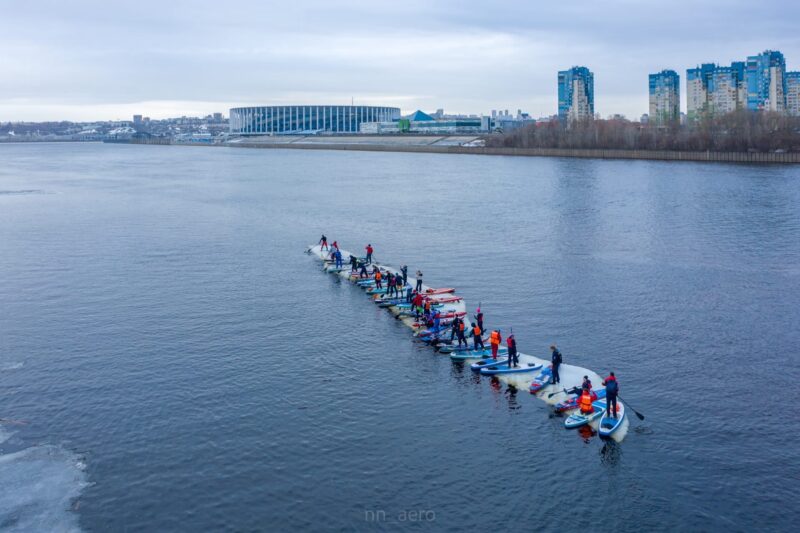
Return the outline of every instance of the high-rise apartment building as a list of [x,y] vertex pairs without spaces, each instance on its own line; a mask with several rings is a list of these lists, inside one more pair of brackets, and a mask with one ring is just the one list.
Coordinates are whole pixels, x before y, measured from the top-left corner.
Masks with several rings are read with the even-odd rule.
[[794,72],[787,72],[785,77],[786,83],[786,110],[788,114],[795,116],[800,116],[800,71],[796,71]]
[[785,60],[783,54],[777,51],[768,50],[758,55],[748,57],[746,66],[747,80],[747,108],[753,110],[784,111],[786,106],[786,73]]
[[678,120],[680,116],[680,83],[679,76],[674,70],[662,70],[661,72],[649,75],[649,113],[648,120],[658,123],[666,123]]
[[586,119],[594,117],[594,91],[593,74],[587,67],[572,67],[572,69],[558,72],[558,115],[560,120],[567,121]]
[[703,64],[696,68],[687,70],[687,119],[695,120],[704,114],[723,114],[746,108],[747,102],[747,90],[746,67],[744,62],[733,62],[730,67],[719,66],[712,63]]

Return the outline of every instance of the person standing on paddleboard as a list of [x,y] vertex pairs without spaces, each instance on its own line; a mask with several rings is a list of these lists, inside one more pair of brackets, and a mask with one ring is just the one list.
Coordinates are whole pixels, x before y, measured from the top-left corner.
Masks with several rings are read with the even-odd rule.
[[458,345],[460,349],[463,341],[464,348],[469,347],[465,337],[465,331],[466,327],[465,323],[463,319],[459,319],[459,323],[457,335],[458,335]]
[[416,273],[416,291],[421,293],[422,289],[422,282],[423,274],[419,269]]
[[407,265],[403,265],[401,268],[402,277],[403,281],[403,286],[407,285],[408,277],[408,269]]
[[606,389],[606,411],[607,415],[616,418],[617,414],[617,398],[619,390],[619,386],[613,370],[603,382]]
[[319,242],[321,245],[321,250],[325,250],[328,249],[327,239],[325,235],[323,234]]
[[368,244],[365,249],[367,253],[365,259],[367,264],[369,264],[372,262],[372,258],[373,248],[371,244]]
[[496,361],[497,357],[499,346],[502,341],[501,333],[500,330],[493,330],[490,335],[490,341],[492,357]]
[[395,277],[390,273],[388,273],[387,278],[387,291],[386,295],[387,299],[392,297],[395,293],[395,288],[396,286],[395,281]]
[[552,378],[551,383],[556,384],[560,383],[559,368],[563,361],[562,355],[554,343],[550,347],[552,354],[551,360],[552,364]]
[[518,358],[516,342],[513,333],[508,336],[506,340],[508,351],[508,368],[514,367],[514,368],[518,367]]
[[478,352],[478,347],[479,345],[481,350],[485,350],[485,346],[482,337],[482,333],[480,329],[476,324],[472,324],[472,330],[474,341],[474,350]]
[[480,329],[481,333],[482,336],[484,333],[483,319],[484,317],[479,305],[477,309],[476,310],[476,316],[475,316],[477,324]]

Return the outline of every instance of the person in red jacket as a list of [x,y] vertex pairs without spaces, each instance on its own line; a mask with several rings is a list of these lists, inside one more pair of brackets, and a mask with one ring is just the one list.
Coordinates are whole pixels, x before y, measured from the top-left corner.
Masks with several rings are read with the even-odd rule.
[[371,244],[368,244],[365,249],[367,253],[365,260],[367,264],[370,264],[372,261],[373,248]]

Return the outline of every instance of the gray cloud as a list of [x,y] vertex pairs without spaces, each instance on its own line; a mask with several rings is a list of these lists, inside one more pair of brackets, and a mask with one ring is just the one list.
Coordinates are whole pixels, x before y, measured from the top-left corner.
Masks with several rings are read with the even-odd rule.
[[141,0],[134,2],[35,1],[5,3],[2,16],[3,53],[0,58],[0,120],[125,118],[134,111],[159,117],[226,110],[228,106],[244,104],[349,102],[352,96],[359,102],[398,105],[405,110],[445,108],[450,111],[481,113],[495,108],[524,109],[538,116],[556,113],[556,70],[582,63],[595,71],[597,109],[602,115],[619,112],[635,117],[647,110],[647,73],[670,67],[684,76],[686,68],[708,61],[728,63],[770,47],[785,52],[789,69],[800,70],[800,38],[796,26],[800,10],[798,4],[768,0],[762,3],[731,1],[690,2],[681,0],[651,6],[635,1],[578,2],[541,5],[532,2],[422,1],[387,2],[363,1],[232,2]]

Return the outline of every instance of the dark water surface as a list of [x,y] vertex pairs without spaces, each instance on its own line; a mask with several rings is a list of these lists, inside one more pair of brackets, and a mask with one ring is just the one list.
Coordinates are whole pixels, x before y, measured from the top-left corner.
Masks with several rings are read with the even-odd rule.
[[[60,144],[56,145],[0,145],[0,417],[28,421],[28,425],[2,424],[0,439],[0,528],[23,530],[163,531],[414,530],[426,531],[565,530],[793,530],[800,479],[798,367],[800,303],[800,171],[797,167],[443,155]],[[370,303],[360,290],[320,271],[318,262],[301,252],[323,232],[354,251],[371,242],[380,261],[422,269],[429,284],[456,287],[472,306],[481,301],[490,326],[513,327],[522,351],[542,356],[551,341],[559,342],[568,362],[620,376],[622,396],[645,415],[619,444],[565,429],[543,401],[478,376],[412,340],[409,330]]]

